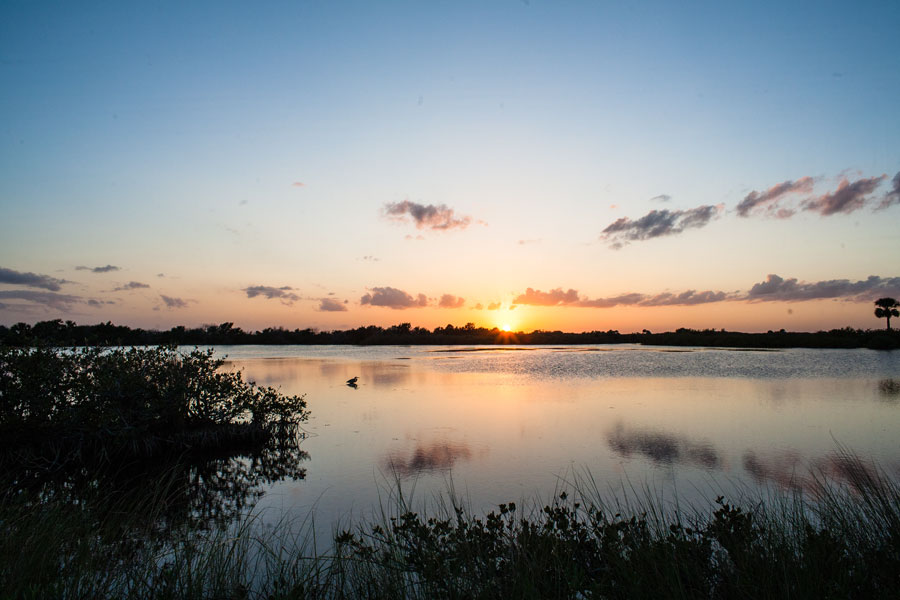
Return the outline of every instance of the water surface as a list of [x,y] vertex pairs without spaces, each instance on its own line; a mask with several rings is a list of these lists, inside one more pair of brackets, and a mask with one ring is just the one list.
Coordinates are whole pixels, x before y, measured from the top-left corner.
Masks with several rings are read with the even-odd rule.
[[[259,506],[303,514],[314,508],[320,527],[340,519],[369,516],[396,480],[422,501],[450,486],[477,510],[491,509],[501,502],[544,499],[576,473],[588,471],[601,488],[647,487],[691,501],[725,488],[765,486],[802,490],[811,469],[841,478],[843,465],[837,453],[840,444],[900,476],[900,352],[795,349],[774,351],[618,346],[488,347],[271,347],[237,346],[216,348],[229,357],[228,368],[242,369],[247,379],[306,396],[311,414],[302,448],[309,456],[304,480],[275,483],[267,488]],[[347,387],[345,380],[358,375],[358,388]]]

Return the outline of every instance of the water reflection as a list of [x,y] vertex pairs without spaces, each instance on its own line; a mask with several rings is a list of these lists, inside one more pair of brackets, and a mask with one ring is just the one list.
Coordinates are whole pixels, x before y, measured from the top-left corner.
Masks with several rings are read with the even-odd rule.
[[136,505],[146,512],[145,523],[161,536],[184,526],[194,529],[225,525],[248,512],[274,483],[287,480],[298,481],[305,478],[308,454],[300,448],[298,436],[291,434],[273,435],[267,442],[216,452],[190,453],[175,457],[119,462],[108,457],[98,460],[68,460],[49,469],[47,463],[39,460],[24,461],[3,456],[0,496],[24,505],[52,503],[64,506],[78,506],[95,513],[95,518],[101,520],[111,511],[132,510]]
[[667,464],[679,463],[692,465],[709,470],[720,468],[721,460],[719,452],[708,442],[693,440],[687,437],[650,429],[627,428],[620,420],[606,436],[609,445],[620,457],[629,458],[636,454],[643,455],[658,464]]
[[879,380],[878,388],[881,398],[886,401],[893,403],[900,401],[900,380],[889,378]]
[[458,460],[468,461],[472,458],[473,452],[467,444],[444,441],[440,441],[425,445],[418,443],[411,453],[401,452],[391,452],[383,460],[383,469],[402,478],[406,478],[428,472],[449,471]]
[[840,452],[830,452],[820,457],[806,459],[798,452],[792,449],[774,452],[761,456],[752,450],[745,453],[743,460],[744,467],[759,484],[774,483],[781,489],[800,491],[816,494],[821,492],[823,485],[827,482],[845,484],[858,492],[860,482],[874,482],[879,480],[878,471],[874,463],[851,454]]

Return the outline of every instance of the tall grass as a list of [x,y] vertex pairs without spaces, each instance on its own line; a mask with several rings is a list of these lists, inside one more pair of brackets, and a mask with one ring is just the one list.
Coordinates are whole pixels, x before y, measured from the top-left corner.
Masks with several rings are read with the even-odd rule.
[[804,491],[747,494],[733,501],[718,496],[705,507],[666,503],[659,496],[629,492],[612,496],[600,492],[588,474],[575,478],[548,503],[503,504],[487,514],[475,514],[450,494],[426,511],[417,511],[399,488],[384,501],[378,516],[335,530],[331,547],[316,548],[313,521],[285,519],[266,527],[262,514],[251,514],[227,526],[204,529],[181,528],[153,536],[154,513],[170,493],[162,483],[156,496],[122,497],[99,517],[89,507],[102,499],[89,497],[83,504],[24,504],[8,497],[0,503],[0,583],[3,597],[116,598],[779,598],[900,598],[900,488],[896,480],[843,450],[844,471],[839,479],[827,473],[812,474],[816,485]]

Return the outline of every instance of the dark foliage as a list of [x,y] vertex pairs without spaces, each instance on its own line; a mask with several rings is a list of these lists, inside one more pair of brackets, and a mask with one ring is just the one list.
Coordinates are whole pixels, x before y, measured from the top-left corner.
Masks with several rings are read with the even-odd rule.
[[765,348],[857,348],[890,349],[900,348],[900,332],[846,328],[815,332],[770,331],[766,333],[745,333],[711,329],[699,330],[680,328],[673,332],[655,333],[648,331],[623,334],[615,330],[574,333],[540,330],[512,333],[475,326],[472,322],[458,328],[450,324],[430,330],[404,323],[389,327],[369,326],[348,330],[322,331],[273,327],[254,332],[246,332],[230,323],[193,328],[178,326],[166,331],[137,329],[105,323],[94,325],[80,325],[59,319],[31,324],[19,323],[10,327],[0,326],[0,344],[15,346],[49,345],[56,346],[114,346],[167,344],[186,345],[219,345],[242,344],[277,345],[472,345],[510,344],[531,345],[576,344],[609,344],[632,343],[648,345]]
[[240,373],[219,371],[223,362],[210,351],[195,350],[185,355],[172,346],[103,349],[91,347],[69,350],[0,346],[0,458],[2,462],[23,460],[22,456],[34,453],[90,461],[97,454],[147,456],[262,442],[268,439],[276,429],[289,427],[307,418],[305,399],[299,396],[284,396],[274,389],[244,382]]

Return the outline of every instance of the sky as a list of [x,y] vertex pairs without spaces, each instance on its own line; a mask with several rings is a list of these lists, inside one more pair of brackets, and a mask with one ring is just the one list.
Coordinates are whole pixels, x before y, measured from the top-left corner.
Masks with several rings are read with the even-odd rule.
[[879,328],[872,301],[900,292],[900,2],[520,2],[6,2],[0,11],[0,325],[60,318],[83,324],[106,322],[158,329],[230,322],[249,331],[274,326],[328,330],[406,322],[429,328],[448,324],[572,331],[706,329],[811,331],[841,327]]

